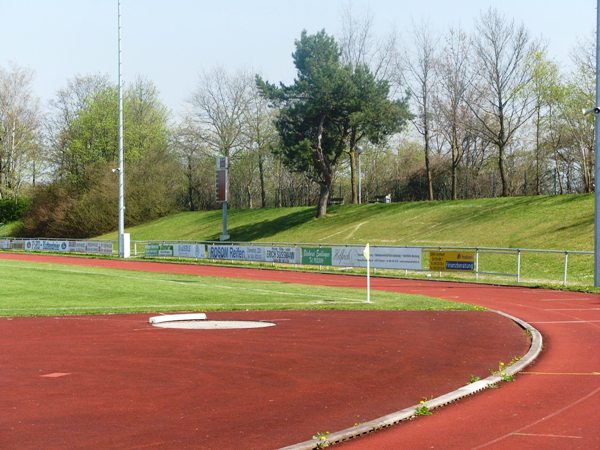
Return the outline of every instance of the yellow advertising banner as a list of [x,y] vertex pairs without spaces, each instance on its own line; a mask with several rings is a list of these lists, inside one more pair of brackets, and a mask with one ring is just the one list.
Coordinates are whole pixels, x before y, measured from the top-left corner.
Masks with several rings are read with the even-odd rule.
[[475,271],[475,252],[438,251],[430,251],[429,268],[430,271]]

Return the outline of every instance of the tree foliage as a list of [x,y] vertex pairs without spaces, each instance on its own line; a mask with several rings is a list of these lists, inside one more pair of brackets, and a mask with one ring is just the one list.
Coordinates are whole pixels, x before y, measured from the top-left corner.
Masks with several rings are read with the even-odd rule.
[[293,171],[302,173],[319,185],[320,191],[317,210],[317,218],[325,215],[334,175],[341,156],[347,148],[353,149],[363,137],[374,143],[381,143],[389,135],[399,130],[408,115],[405,103],[388,100],[389,86],[386,81],[377,81],[366,65],[359,65],[354,69],[349,65],[342,65],[339,48],[334,38],[322,31],[311,36],[304,31],[296,44],[293,60],[298,73],[294,84],[289,86],[269,84],[258,77],[257,84],[263,95],[280,108],[276,126],[282,144],[278,151],[287,167]]
[[[117,180],[112,170],[117,166],[118,148],[118,107],[117,88],[106,83],[101,77],[88,77],[70,84],[71,92],[61,91],[56,102],[57,114],[51,142],[55,145],[53,153],[57,156],[52,182],[34,192],[33,203],[25,222],[26,233],[47,236],[61,236],[84,237],[104,233],[114,228],[117,208]],[[139,80],[125,92],[124,110],[125,169],[127,206],[125,218],[128,226],[167,214],[175,209],[175,184],[180,179],[172,175],[179,172],[176,160],[167,149],[168,129],[166,108],[159,102],[155,87],[149,82]]]

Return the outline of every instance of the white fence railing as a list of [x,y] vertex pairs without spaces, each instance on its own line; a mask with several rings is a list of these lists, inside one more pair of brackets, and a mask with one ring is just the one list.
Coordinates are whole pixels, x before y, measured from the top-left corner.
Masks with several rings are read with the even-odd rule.
[[[442,272],[430,268],[430,252],[468,252],[475,257],[472,270],[460,273],[460,278],[472,278],[478,281],[494,279],[513,279],[518,283],[526,281],[559,284],[593,285],[593,252],[589,251],[449,246],[382,246],[372,245],[370,253],[371,266],[375,270],[392,271],[403,271],[406,276],[411,272],[437,274],[442,278]],[[220,261],[304,265],[343,268],[365,268],[367,263],[363,255],[364,245],[315,244],[309,243],[190,241],[164,240],[142,241],[131,241],[131,253],[135,257],[194,259]],[[95,241],[89,240],[0,238],[0,250],[42,251],[58,253],[69,253],[114,255],[117,250],[117,243],[113,241]],[[444,276],[458,276],[447,272]]]

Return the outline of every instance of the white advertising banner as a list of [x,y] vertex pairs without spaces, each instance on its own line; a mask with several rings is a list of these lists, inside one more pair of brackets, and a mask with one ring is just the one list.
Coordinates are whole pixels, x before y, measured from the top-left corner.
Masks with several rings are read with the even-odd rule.
[[173,244],[173,256],[185,258],[205,258],[206,255],[205,246],[204,244]]
[[264,247],[265,253],[265,261],[270,262],[290,264],[299,264],[301,261],[301,249],[296,247],[274,247]]
[[296,264],[300,263],[300,249],[293,247],[237,245],[208,245],[208,253],[206,257],[210,259],[239,260]]
[[[377,268],[411,270],[422,270],[422,250],[418,248],[386,247],[370,247],[370,267]],[[364,247],[332,247],[332,265],[346,267],[366,267],[366,260],[363,254]]]
[[208,245],[208,253],[207,258],[212,259],[238,260],[251,261],[265,261],[264,251],[264,247],[258,246],[227,245],[226,245]]
[[84,253],[86,253],[87,247],[87,242],[83,241],[73,241],[69,242],[69,252]]
[[85,253],[100,254],[109,255],[113,253],[113,242],[84,241],[69,241],[69,245],[68,252]]
[[11,242],[10,240],[0,239],[0,249],[10,249],[11,247]]
[[45,240],[26,240],[24,243],[24,250],[29,251],[71,252],[82,253],[88,253],[109,255],[113,253],[113,242],[82,241],[67,241]]
[[60,241],[38,240],[26,240],[25,243],[25,250],[30,251],[41,251],[64,252],[69,252],[69,243],[66,241]]
[[113,251],[113,242],[101,242],[87,241],[86,244],[86,253],[95,253],[107,255],[112,255]]

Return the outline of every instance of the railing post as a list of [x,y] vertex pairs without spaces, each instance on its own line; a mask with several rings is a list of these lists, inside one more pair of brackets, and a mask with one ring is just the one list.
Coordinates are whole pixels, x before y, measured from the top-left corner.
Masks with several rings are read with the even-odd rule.
[[476,279],[478,282],[479,278],[479,250],[480,249],[476,248],[475,265],[475,273]]
[[563,282],[563,286],[565,287],[567,286],[567,282],[568,264],[568,251],[565,251],[564,260],[564,267]]
[[517,283],[520,283],[521,273],[521,250],[519,249],[517,249]]

